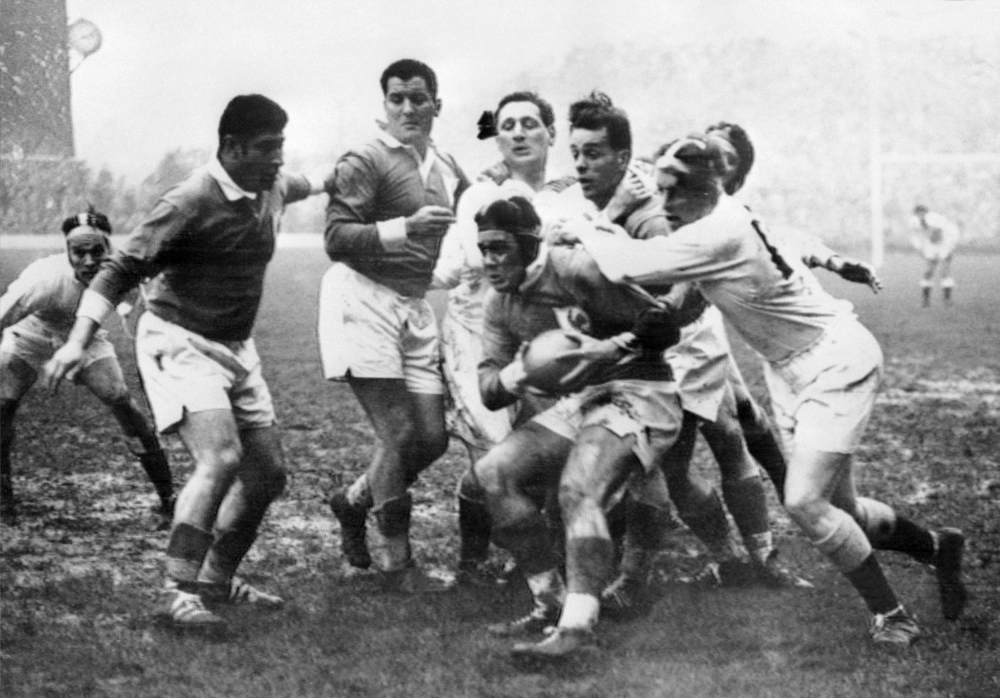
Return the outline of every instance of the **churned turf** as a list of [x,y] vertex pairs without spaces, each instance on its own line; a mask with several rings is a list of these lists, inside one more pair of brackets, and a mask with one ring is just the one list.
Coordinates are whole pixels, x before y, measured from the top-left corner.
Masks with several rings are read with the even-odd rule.
[[[673,535],[659,562],[655,604],[648,615],[625,622],[602,622],[599,650],[554,665],[515,662],[507,652],[510,643],[487,636],[484,625],[526,611],[529,596],[517,583],[497,590],[461,589],[433,598],[407,599],[381,593],[370,574],[347,574],[337,546],[337,529],[323,501],[326,491],[363,469],[371,452],[371,431],[348,389],[321,380],[314,328],[318,279],[328,265],[321,250],[280,250],[271,270],[256,335],[279,414],[291,478],[287,494],[275,504],[245,568],[249,579],[288,598],[288,608],[272,615],[233,610],[231,636],[220,641],[176,636],[152,624],[166,534],[153,532],[147,508],[156,499],[110,418],[85,390],[66,386],[54,397],[33,391],[19,414],[15,483],[21,502],[21,524],[0,527],[0,677],[3,696],[239,696],[419,696],[548,697],[621,696],[847,698],[860,696],[988,698],[1000,696],[1000,438],[1000,309],[995,256],[961,256],[956,263],[957,288],[955,308],[919,308],[919,259],[893,254],[884,272],[887,288],[880,296],[823,276],[830,289],[852,300],[886,349],[886,385],[857,462],[860,487],[924,522],[962,527],[970,538],[966,558],[972,599],[964,619],[952,623],[941,619],[932,573],[899,556],[882,555],[888,575],[927,633],[914,648],[879,652],[867,643],[865,611],[855,594],[774,507],[772,517],[784,561],[815,588],[777,591],[748,588],[698,592],[676,583],[676,577],[701,565],[699,546],[686,531]],[[426,473],[415,489],[414,541],[418,560],[443,576],[453,568],[457,548],[454,482],[466,465],[464,450],[454,443],[446,456]],[[0,271],[3,286],[35,253],[7,250]],[[178,479],[183,481],[191,466],[178,441],[169,439],[167,444]],[[734,338],[754,391],[762,395],[759,374]],[[132,374],[127,338],[117,335],[124,364]],[[711,476],[712,466],[700,449],[698,467]]]

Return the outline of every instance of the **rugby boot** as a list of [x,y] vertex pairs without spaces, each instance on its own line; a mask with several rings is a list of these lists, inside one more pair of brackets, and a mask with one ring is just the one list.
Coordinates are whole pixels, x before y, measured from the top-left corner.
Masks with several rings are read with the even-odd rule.
[[169,531],[172,525],[176,501],[176,496],[171,496],[161,501],[158,505],[154,505],[149,509],[157,520],[155,531]]
[[936,547],[933,564],[938,584],[943,617],[952,621],[960,617],[966,605],[968,597],[967,591],[961,577],[962,560],[965,538],[961,531],[953,528],[945,528],[935,532]]
[[726,559],[719,563],[709,562],[698,572],[690,576],[679,578],[680,582],[701,590],[710,590],[725,587],[740,587],[749,585],[752,581],[752,574],[749,570],[749,565],[741,559]]
[[408,595],[416,595],[442,593],[450,591],[453,587],[448,583],[428,575],[418,568],[412,560],[404,568],[396,570],[379,571],[383,590],[387,592]]
[[366,540],[366,528],[367,510],[364,506],[350,504],[346,495],[346,490],[340,489],[332,494],[328,502],[329,506],[340,524],[341,532],[341,549],[344,556],[351,566],[362,569],[368,569],[372,563]]
[[488,560],[460,560],[456,574],[456,583],[460,586],[475,588],[493,588],[507,584],[509,581],[505,575],[504,569]]
[[596,646],[596,637],[593,631],[587,628],[576,628],[556,627],[542,641],[535,643],[516,643],[511,651],[512,655],[519,657],[545,659],[557,659],[569,656],[587,648],[592,648]]
[[871,622],[870,633],[873,643],[885,646],[908,646],[917,640],[921,633],[915,619],[906,612],[901,605],[888,613],[874,615]]
[[237,576],[233,576],[229,583],[216,584],[210,583],[199,583],[199,593],[205,603],[234,606],[250,606],[264,610],[278,610],[286,603],[281,597],[263,591],[251,585]]
[[163,625],[177,631],[188,631],[209,634],[223,634],[227,626],[223,619],[206,608],[200,594],[193,591],[199,586],[195,583],[179,583],[174,580],[168,580],[164,589],[165,598],[154,613],[154,620]]
[[601,611],[613,617],[621,617],[633,615],[643,611],[649,606],[649,592],[648,585],[641,580],[625,574],[621,574],[615,580],[602,591],[600,599]]
[[754,559],[751,562],[752,573],[756,582],[763,586],[774,589],[795,588],[812,588],[813,584],[795,575],[778,562],[778,550],[772,550],[765,561]]
[[543,632],[547,628],[552,627],[557,623],[561,610],[561,606],[549,606],[537,603],[530,613],[514,620],[497,623],[487,626],[487,632],[500,637],[520,637]]
[[0,474],[0,519],[4,523],[12,526],[17,525],[16,500],[12,483],[12,479],[9,471],[5,471]]

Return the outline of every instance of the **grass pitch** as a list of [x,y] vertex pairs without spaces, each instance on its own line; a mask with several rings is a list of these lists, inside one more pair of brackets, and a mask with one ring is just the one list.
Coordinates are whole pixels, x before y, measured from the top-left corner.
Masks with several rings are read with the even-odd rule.
[[[678,532],[662,555],[659,598],[649,615],[624,623],[601,622],[601,651],[551,665],[524,665],[508,657],[508,642],[486,635],[485,624],[525,612],[529,595],[518,585],[491,591],[461,589],[430,599],[406,599],[380,593],[371,575],[346,573],[337,545],[337,528],[323,502],[326,491],[364,469],[372,450],[372,432],[348,389],[321,381],[314,327],[319,278],[328,264],[320,250],[281,250],[272,265],[256,335],[277,407],[291,477],[287,494],[276,503],[245,566],[247,578],[290,599],[285,611],[264,615],[237,609],[230,615],[234,636],[223,643],[173,635],[152,625],[150,615],[162,582],[160,565],[167,534],[153,532],[147,508],[156,499],[108,413],[84,389],[65,387],[54,398],[35,389],[21,406],[15,450],[15,483],[21,502],[21,525],[0,528],[0,678],[3,696],[240,696],[481,696],[568,697],[601,696],[851,698],[859,696],[989,698],[1000,696],[1000,477],[997,452],[1000,409],[1000,315],[995,256],[959,257],[954,268],[959,282],[954,309],[919,308],[919,259],[890,255],[881,296],[824,276],[833,293],[851,299],[886,351],[886,381],[857,466],[860,489],[933,526],[958,525],[969,537],[966,561],[972,599],[964,619],[947,623],[940,616],[932,573],[899,555],[881,555],[888,575],[925,630],[925,637],[908,651],[877,651],[867,643],[865,610],[853,591],[774,507],[772,519],[785,563],[816,586],[810,590],[737,589],[699,593],[671,582],[679,573],[699,567],[699,548],[689,533]],[[414,538],[417,559],[425,566],[446,575],[457,555],[454,482],[466,465],[464,450],[454,443],[445,458],[427,471],[415,489]],[[6,250],[0,272],[3,286],[37,253]],[[191,466],[178,441],[166,440],[178,481],[183,481]],[[736,338],[733,339],[755,393],[763,395],[759,373]],[[116,337],[127,374],[133,374],[127,339]],[[697,466],[710,476],[713,467],[700,448]]]

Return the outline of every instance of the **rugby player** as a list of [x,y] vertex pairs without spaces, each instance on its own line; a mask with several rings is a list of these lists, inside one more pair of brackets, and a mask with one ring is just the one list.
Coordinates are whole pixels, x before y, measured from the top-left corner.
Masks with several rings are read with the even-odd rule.
[[[570,653],[589,641],[599,612],[598,598],[611,573],[613,551],[605,516],[630,476],[638,481],[631,491],[640,496],[655,476],[658,459],[673,443],[681,421],[681,409],[669,367],[662,359],[662,350],[678,338],[675,316],[658,305],[647,292],[607,284],[582,250],[539,250],[539,218],[529,202],[519,196],[490,203],[476,217],[486,276],[496,293],[488,298],[484,323],[484,359],[480,367],[480,386],[485,406],[498,410],[530,396],[521,344],[558,325],[562,316],[605,342],[586,338],[586,343],[599,345],[603,352],[577,391],[520,426],[474,465],[474,474],[487,496],[494,542],[511,552],[526,579],[535,604],[528,616],[490,628],[499,635],[518,635],[539,630],[558,619],[560,628],[540,644],[516,644],[514,652],[547,655]],[[566,528],[566,587],[562,580],[552,546],[549,524],[542,512],[545,490],[557,485]],[[629,534],[652,539],[646,547],[656,548],[658,527],[645,520],[629,529]],[[728,527],[721,509],[721,527]]]
[[[764,411],[751,398],[730,352],[719,312],[709,307],[695,322],[683,327],[681,341],[669,349],[667,356],[676,377],[684,411],[684,422],[675,447],[665,458],[668,490],[682,520],[708,546],[713,557],[702,572],[687,580],[706,587],[743,581],[742,565],[727,529],[716,526],[724,507],[713,487],[690,476],[689,467],[697,434],[700,429],[721,469],[723,498],[739,529],[752,564],[753,577],[774,588],[794,584],[796,580],[777,563],[762,480],[746,446],[751,441],[779,489],[784,475],[784,462]],[[670,234],[672,227],[656,192],[646,191],[641,168],[632,164],[632,140],[628,116],[603,93],[596,92],[570,106],[570,147],[582,194],[599,213],[599,218],[620,226],[633,238],[641,239]],[[641,594],[650,560],[639,554],[628,554],[619,577],[605,592],[607,606],[628,607]],[[743,421],[749,438],[743,438]]]
[[[92,210],[69,218],[62,223],[66,252],[39,259],[26,267],[0,298],[0,332],[4,336],[0,345],[0,511],[5,522],[16,523],[16,509],[12,481],[11,450],[15,434],[14,419],[21,400],[36,380],[45,363],[66,340],[81,296],[111,252],[111,225],[104,214]],[[152,426],[139,409],[126,384],[113,345],[108,341],[106,331],[97,334],[86,352],[77,379],[108,407],[128,438],[137,440],[142,450],[134,451],[159,496],[160,504],[154,509],[161,529],[169,527],[174,507],[173,482],[168,462]]]
[[304,177],[281,172],[287,113],[264,95],[239,95],[229,102],[219,120],[217,157],[167,192],[157,202],[146,219],[104,265],[82,297],[69,338],[45,367],[45,384],[53,390],[63,378],[72,378],[84,367],[87,348],[103,320],[125,292],[149,278],[143,292],[147,308],[136,329],[137,361],[158,430],[177,432],[194,461],[194,471],[179,495],[166,553],[165,599],[156,616],[171,627],[216,632],[226,629],[224,620],[204,604],[248,604],[269,610],[284,605],[281,597],[258,590],[234,574],[253,543],[270,503],[283,492],[287,476],[272,401],[251,334],[261,298],[266,267],[273,255],[284,205],[323,191]]
[[940,284],[945,304],[951,305],[955,281],[950,272],[952,258],[960,236],[958,225],[938,213],[930,211],[925,204],[917,204],[914,209],[910,224],[911,232],[911,243],[925,260],[925,270],[920,282],[923,307],[929,307],[935,274],[939,274]]
[[944,617],[959,618],[968,598],[960,573],[965,537],[954,528],[931,531],[894,511],[889,505],[856,494],[851,459],[873,408],[882,368],[882,354],[876,339],[859,323],[850,304],[827,294],[801,261],[773,240],[760,220],[723,192],[724,154],[709,138],[689,137],[670,144],[656,161],[657,179],[669,215],[678,216],[683,227],[670,237],[639,240],[607,235],[583,224],[560,232],[563,242],[584,244],[608,279],[632,283],[694,282],[764,360],[765,374],[789,459],[784,504],[791,517],[858,591],[872,615],[870,634],[875,644],[908,645],[920,636],[919,626],[901,604],[878,564],[874,549],[901,551],[935,568]]
[[323,277],[319,310],[319,338],[325,378],[347,382],[373,425],[378,444],[368,469],[348,487],[335,490],[329,503],[341,526],[341,548],[350,565],[367,569],[373,560],[366,538],[366,515],[371,509],[376,523],[373,533],[374,562],[386,590],[407,593],[431,590],[436,586],[413,563],[409,541],[412,500],[408,490],[419,474],[447,450],[448,440],[444,422],[444,384],[441,372],[437,321],[425,297],[444,235],[455,220],[453,209],[469,183],[454,159],[437,149],[430,139],[434,121],[441,109],[436,74],[427,64],[407,58],[390,64],[379,78],[384,97],[385,125],[371,141],[342,155],[327,183],[329,198],[324,248],[334,263]]

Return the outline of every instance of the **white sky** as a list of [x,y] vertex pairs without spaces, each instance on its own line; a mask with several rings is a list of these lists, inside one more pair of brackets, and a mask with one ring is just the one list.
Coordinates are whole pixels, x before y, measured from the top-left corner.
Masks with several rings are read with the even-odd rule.
[[[1000,2],[988,0],[408,0],[67,0],[69,22],[82,17],[96,23],[103,35],[103,46],[71,75],[77,155],[95,166],[106,164],[115,172],[139,179],[150,172],[165,152],[178,147],[214,147],[217,120],[228,99],[239,93],[261,92],[280,102],[290,114],[287,151],[327,159],[382,111],[378,78],[385,65],[398,58],[413,57],[429,63],[438,73],[444,107],[439,124],[447,121],[449,106],[463,106],[463,96],[479,98],[489,80],[508,79],[533,66],[558,63],[570,48],[602,40],[658,44],[730,40],[734,35],[761,35],[792,41],[838,38],[857,42],[871,30],[895,35],[987,30],[1000,36]],[[473,125],[462,127],[472,137]],[[493,105],[470,105],[479,110]]]

